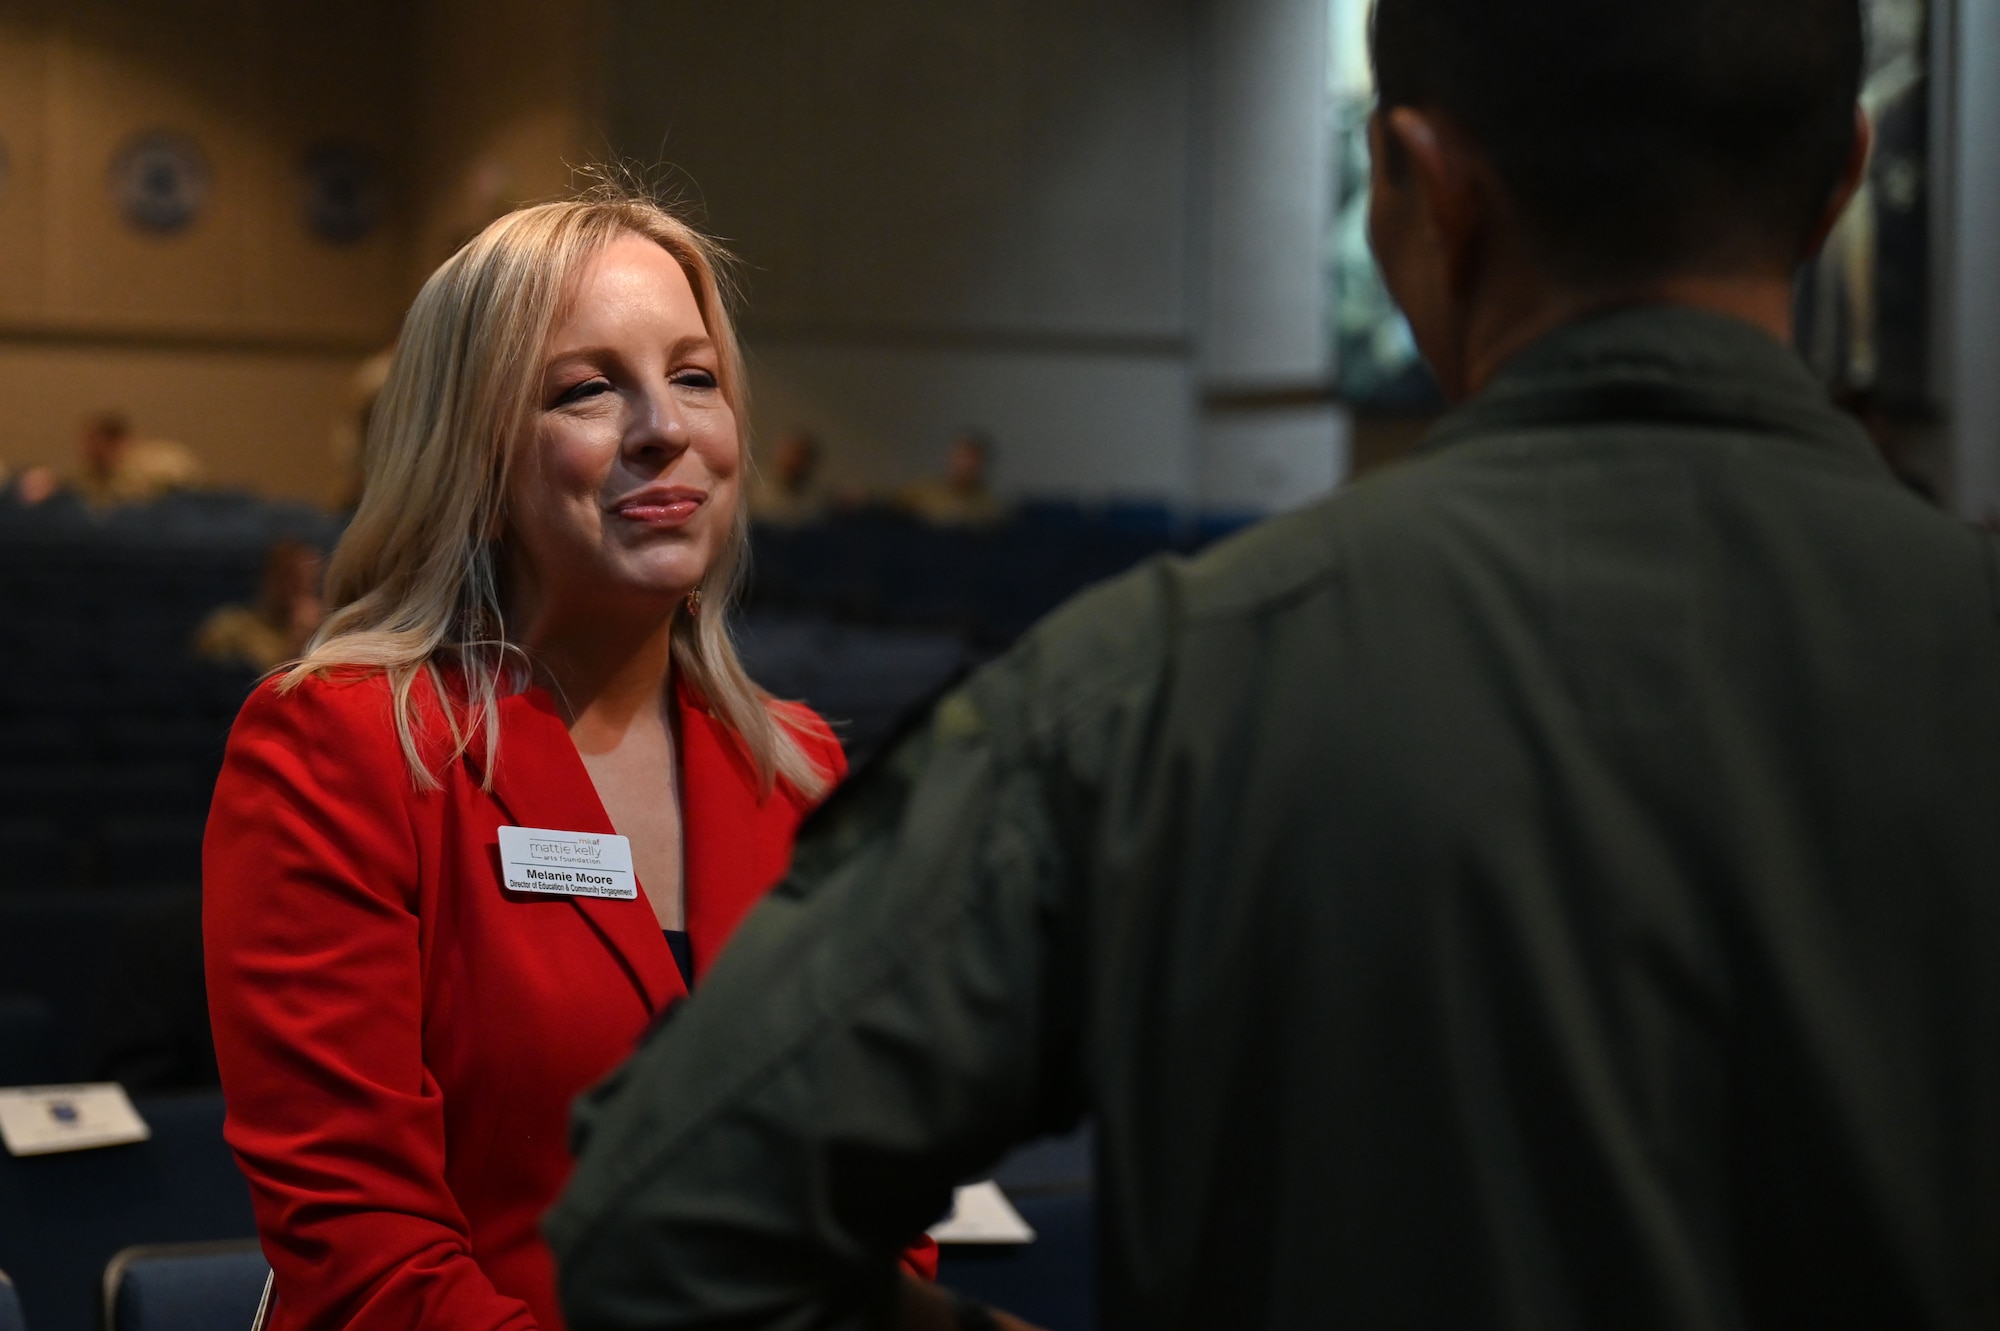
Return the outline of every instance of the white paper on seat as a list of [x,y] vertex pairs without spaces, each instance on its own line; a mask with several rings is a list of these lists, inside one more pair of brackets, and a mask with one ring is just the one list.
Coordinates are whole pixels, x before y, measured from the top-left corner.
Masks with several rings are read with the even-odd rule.
[[116,1082],[0,1088],[0,1138],[12,1156],[30,1156],[147,1141],[152,1134],[121,1086]]
[[938,1244],[1024,1244],[1033,1242],[1037,1235],[994,1182],[987,1181],[956,1188],[952,1212],[927,1232]]

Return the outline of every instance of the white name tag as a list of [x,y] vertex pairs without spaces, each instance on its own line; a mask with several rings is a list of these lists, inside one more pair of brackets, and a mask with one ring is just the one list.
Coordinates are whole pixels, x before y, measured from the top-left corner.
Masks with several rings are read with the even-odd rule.
[[938,1244],[973,1244],[1014,1245],[1034,1242],[1036,1234],[995,1183],[988,1181],[956,1188],[952,1212],[927,1232]]
[[628,838],[613,834],[591,834],[504,826],[498,829],[500,855],[505,886],[512,891],[632,900],[639,893],[633,872]]
[[124,1144],[148,1140],[151,1131],[137,1113],[122,1086],[114,1082],[0,1089],[0,1136],[11,1155],[28,1156]]

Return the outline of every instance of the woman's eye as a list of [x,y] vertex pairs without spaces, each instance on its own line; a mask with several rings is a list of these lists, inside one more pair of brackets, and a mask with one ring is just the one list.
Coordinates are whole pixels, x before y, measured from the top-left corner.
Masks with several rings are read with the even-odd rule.
[[611,387],[607,380],[596,378],[579,383],[562,392],[556,399],[553,405],[560,406],[582,401],[608,391]]
[[672,382],[681,387],[707,390],[716,388],[718,383],[716,376],[709,371],[701,369],[686,369],[678,372],[672,376]]

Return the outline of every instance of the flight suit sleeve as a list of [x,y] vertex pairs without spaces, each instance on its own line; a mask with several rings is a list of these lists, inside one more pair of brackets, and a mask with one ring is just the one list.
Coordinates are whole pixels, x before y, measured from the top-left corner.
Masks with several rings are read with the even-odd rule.
[[899,1247],[947,1211],[953,1186],[984,1171],[1015,1141],[1071,1126],[1078,1116],[1082,900],[1097,781],[1076,764],[1074,717],[1092,709],[1089,687],[1053,687],[1048,653],[1030,641],[944,699],[921,731],[848,784],[806,829],[789,878],[752,914],[700,991],[620,1072],[578,1104],[578,1173],[548,1223],[571,1331],[680,1326],[841,1327],[887,1324]]

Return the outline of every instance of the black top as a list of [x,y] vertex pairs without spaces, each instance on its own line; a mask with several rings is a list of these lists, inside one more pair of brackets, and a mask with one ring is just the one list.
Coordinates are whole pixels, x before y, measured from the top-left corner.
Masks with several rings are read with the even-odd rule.
[[692,992],[694,973],[690,940],[687,931],[681,930],[664,929],[663,933],[686,987]]

